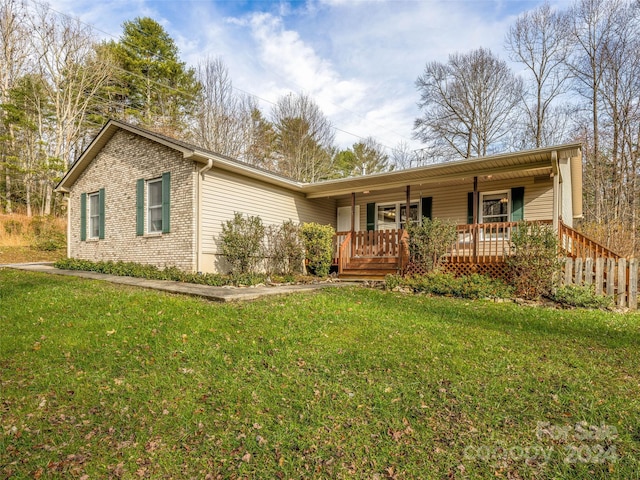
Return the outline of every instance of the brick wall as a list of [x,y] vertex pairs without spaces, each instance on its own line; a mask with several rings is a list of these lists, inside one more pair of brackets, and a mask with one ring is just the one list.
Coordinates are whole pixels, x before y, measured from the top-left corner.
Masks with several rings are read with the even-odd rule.
[[[195,217],[196,193],[195,183],[197,174],[195,163],[182,159],[182,154],[162,145],[120,129],[108,142],[74,184],[70,193],[70,257],[98,261],[111,260],[129,261],[161,267],[174,266],[187,271],[194,271],[196,262],[196,221]],[[171,186],[170,233],[136,236],[136,181],[141,178],[147,180],[160,177],[164,172],[171,172]],[[80,241],[80,194],[97,192],[101,188],[105,188],[105,239]],[[145,233],[147,214],[145,189]],[[87,210],[87,230],[89,225],[89,214]]]

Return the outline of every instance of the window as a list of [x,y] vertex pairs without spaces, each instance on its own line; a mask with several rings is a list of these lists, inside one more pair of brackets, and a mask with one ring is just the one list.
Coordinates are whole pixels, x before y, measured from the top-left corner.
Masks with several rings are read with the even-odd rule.
[[142,179],[138,179],[136,183],[136,236],[142,236],[148,234],[170,233],[170,191],[171,193],[170,181],[171,177],[170,172],[166,172],[159,178],[148,180]]
[[390,205],[377,205],[377,230],[397,229],[397,225],[396,204]]
[[[376,226],[377,230],[397,229],[404,229],[406,225],[406,203],[394,203],[392,204],[381,204],[377,205]],[[418,202],[410,203],[409,218],[410,223],[416,223],[419,218],[419,211]]]
[[509,194],[507,191],[501,192],[481,193],[481,214],[480,223],[494,223],[509,222]]
[[147,181],[147,214],[148,218],[147,233],[155,233],[162,232],[162,179]]
[[89,238],[94,239],[99,238],[100,234],[100,204],[99,193],[97,192],[88,195],[89,199]]
[[[481,203],[479,223],[499,223],[508,222],[510,217],[510,205],[509,192],[505,191],[503,192],[495,192],[481,193],[480,200]],[[481,239],[486,240],[508,238],[508,230],[501,226],[496,227],[488,227],[488,231],[481,229]]]
[[[409,210],[409,222],[413,224],[418,222],[418,203],[411,203]],[[400,228],[405,230],[406,226],[406,204],[400,204]]]
[[91,193],[81,193],[80,198],[80,240],[85,241],[88,239],[105,239],[105,189],[103,188],[97,192]]

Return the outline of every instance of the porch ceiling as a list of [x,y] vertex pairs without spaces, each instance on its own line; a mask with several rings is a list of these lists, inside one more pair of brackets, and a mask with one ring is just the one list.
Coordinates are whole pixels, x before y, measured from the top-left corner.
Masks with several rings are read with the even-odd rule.
[[[430,187],[459,187],[465,184],[472,188],[474,175],[468,175],[464,177],[430,180],[412,180],[408,183],[404,183],[393,185],[381,185],[377,188],[373,187],[356,190],[343,191],[335,194],[327,195],[307,195],[308,198],[314,198],[329,197],[337,199],[344,198],[350,198],[351,194],[355,192],[358,199],[369,194],[375,194],[396,193],[401,194],[400,198],[404,198],[407,184],[411,186],[412,192],[420,191],[422,194],[427,195]],[[519,179],[530,177],[551,177],[552,171],[551,167],[546,167],[526,172],[518,171],[498,174],[486,175],[478,176],[479,187],[488,182],[494,182],[502,180]]]
[[334,180],[304,185],[303,190],[308,198],[336,197],[354,192],[390,190],[408,185],[419,186],[432,184],[445,185],[455,185],[467,180],[472,181],[476,175],[480,181],[490,176],[492,180],[499,179],[549,175],[552,170],[554,151],[559,158],[579,155],[580,144],[565,145],[523,152],[497,155],[489,157],[476,158],[421,167],[394,172],[390,172],[359,177]]

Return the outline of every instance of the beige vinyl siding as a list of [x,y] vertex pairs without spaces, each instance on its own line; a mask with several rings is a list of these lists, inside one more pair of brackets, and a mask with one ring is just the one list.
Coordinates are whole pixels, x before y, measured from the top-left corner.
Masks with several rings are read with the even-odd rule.
[[206,173],[202,185],[202,244],[203,260],[202,271],[207,272],[224,270],[224,265],[219,257],[220,249],[219,238],[222,231],[222,223],[232,218],[235,211],[245,215],[258,216],[262,219],[264,225],[278,225],[287,220],[292,220],[297,223],[314,222],[336,226],[336,205],[334,200],[319,199],[315,200],[306,199],[305,195],[229,172],[214,169]]
[[[477,189],[481,192],[508,190],[514,187],[525,187],[525,203],[524,212],[526,220],[552,220],[553,192],[553,184],[551,178],[534,181],[533,176],[519,179],[509,179],[493,181],[479,181]],[[471,180],[457,186],[411,187],[411,201],[417,201],[422,197],[433,197],[432,211],[433,217],[447,220],[457,224],[467,224],[467,193],[473,190],[473,184]],[[399,202],[404,203],[406,199],[406,192],[403,188],[396,191],[365,194],[357,194],[356,199],[356,204],[360,205],[360,230],[366,230],[366,204],[372,202],[383,204]],[[351,198],[342,198],[337,201],[337,206],[347,206],[351,204]]]

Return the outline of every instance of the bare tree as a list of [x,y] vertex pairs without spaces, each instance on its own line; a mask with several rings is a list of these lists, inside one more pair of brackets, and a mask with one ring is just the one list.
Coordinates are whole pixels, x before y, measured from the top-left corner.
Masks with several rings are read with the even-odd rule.
[[311,98],[303,94],[295,94],[291,93],[280,98],[274,106],[271,113],[273,127],[275,132],[277,163],[277,170],[281,173],[297,180],[308,182],[316,181],[328,177],[331,171],[331,162],[334,138],[334,134],[331,124]]
[[[257,107],[254,102],[249,102],[252,106],[251,111],[251,122],[247,134],[245,149],[242,160],[252,165],[273,171],[277,171],[276,160],[276,133],[273,124],[266,119]],[[247,101],[251,100],[247,97]]]
[[[0,0],[0,107],[8,103],[11,90],[20,76],[24,74],[29,62],[29,52],[28,45],[29,31],[25,28],[26,14],[24,5],[14,0]],[[6,118],[5,108],[0,108],[0,136],[4,136],[6,140],[0,147],[0,166],[4,166],[5,177],[4,194],[5,211],[10,214],[13,210],[12,199],[12,188],[13,170],[17,169],[15,152],[16,148],[15,133],[11,123],[5,122]]]
[[231,80],[226,66],[221,58],[208,58],[197,67],[196,77],[202,86],[195,116],[195,128],[193,134],[196,143],[210,150],[236,158],[244,158],[247,145],[247,139],[251,125],[251,111],[255,108],[251,99],[238,95],[234,92]]
[[599,166],[603,174],[602,210],[605,222],[619,222],[631,226],[631,233],[637,230],[637,193],[638,157],[636,132],[640,131],[640,106],[637,101],[640,96],[640,8],[638,4],[628,5],[622,4],[614,14],[614,33],[604,46],[602,60],[603,66],[600,90],[601,103],[600,126],[600,137],[601,145],[606,145],[607,156],[600,156]]
[[43,212],[46,216],[51,213],[52,192],[52,178],[64,171],[76,153],[76,145],[82,135],[87,111],[95,95],[113,74],[110,65],[97,61],[94,39],[90,28],[83,25],[78,21],[65,16],[56,16],[48,7],[38,5],[31,20],[32,34],[32,47],[38,58],[39,74],[45,81],[46,93],[50,101],[55,121],[51,122],[42,121],[42,138],[46,141],[48,156],[48,167],[50,171],[44,186],[44,207]]
[[522,96],[523,82],[513,74],[505,62],[494,56],[489,49],[480,48],[465,54],[451,54],[447,63],[428,62],[423,73],[415,82],[421,96],[419,106],[424,113],[415,121],[414,132],[415,137],[425,142],[431,154],[447,159],[485,155],[489,152],[510,149],[509,130],[518,104]]
[[526,144],[530,139],[536,148],[544,145],[546,120],[555,99],[566,92],[569,73],[566,67],[566,61],[570,46],[569,18],[566,12],[553,10],[547,2],[535,9],[523,13],[510,28],[506,38],[505,46],[511,55],[511,59],[524,65],[532,77],[531,87],[524,91],[523,105],[526,115]]
[[587,153],[587,175],[594,177],[586,180],[593,182],[593,214],[596,221],[601,221],[603,212],[602,197],[604,173],[600,163],[601,148],[600,144],[599,105],[599,94],[605,67],[604,58],[607,47],[615,33],[615,13],[620,7],[622,3],[618,0],[578,0],[570,12],[570,16],[573,21],[571,31],[573,42],[573,53],[569,59],[568,65],[572,72],[578,92],[586,98],[590,104],[592,128],[592,150]]
[[391,161],[395,170],[402,170],[419,166],[420,165],[419,158],[415,150],[412,149],[408,143],[404,141],[400,141],[391,151]]

